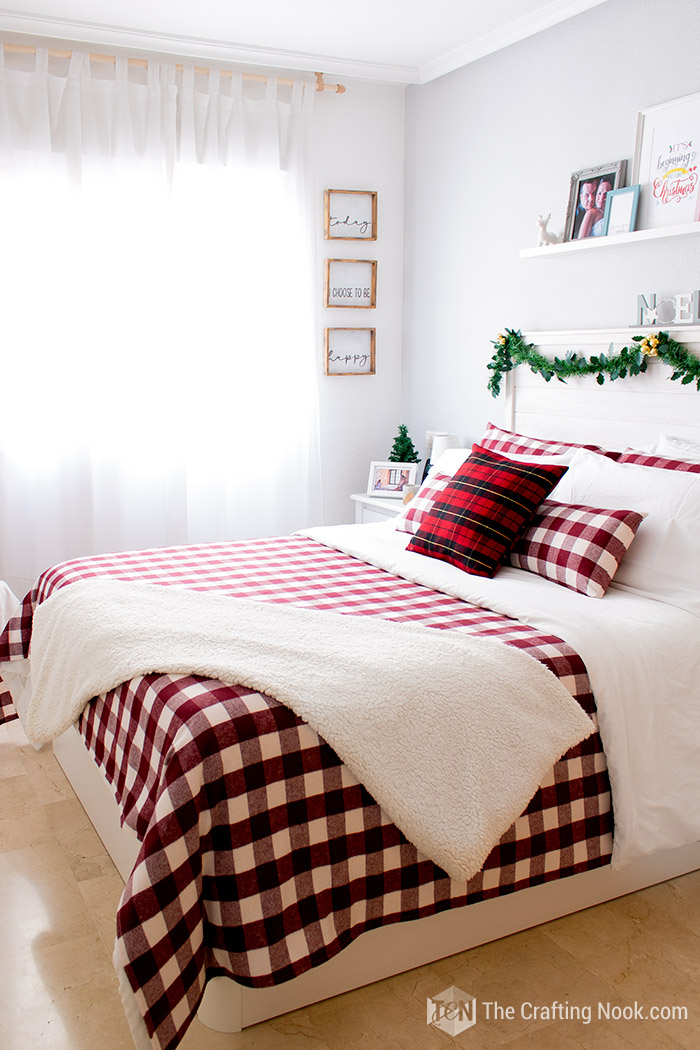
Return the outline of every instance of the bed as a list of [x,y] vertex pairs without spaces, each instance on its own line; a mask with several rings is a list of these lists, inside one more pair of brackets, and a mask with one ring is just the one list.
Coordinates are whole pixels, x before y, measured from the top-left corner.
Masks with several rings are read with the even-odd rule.
[[[357,619],[372,617],[483,638],[536,658],[593,720],[593,731],[556,761],[525,808],[494,844],[481,870],[466,880],[453,879],[412,845],[327,743],[288,707],[256,690],[199,674],[149,673],[133,677],[90,702],[76,724],[54,741],[55,752],[127,883],[120,909],[115,962],[136,1045],[174,1050],[196,1009],[205,1024],[229,1032],[323,998],[698,867],[700,854],[691,816],[681,815],[670,829],[666,814],[656,820],[656,839],[643,820],[635,827],[617,752],[615,763],[621,824],[613,846],[613,799],[589,673],[603,684],[603,663],[616,655],[595,643],[610,608],[655,611],[648,629],[674,636],[679,647],[695,651],[697,615],[667,601],[627,592],[616,581],[602,603],[511,565],[493,581],[472,577],[465,592],[455,567],[405,550],[415,534],[386,525],[326,529],[268,540],[92,557],[54,567],[43,574],[0,640],[0,671],[13,696],[0,684],[0,710],[9,718],[29,703],[23,688],[34,614],[52,597],[100,579],[208,592]],[[486,442],[492,454],[533,457],[533,445],[513,453],[515,433],[579,444],[592,442],[607,450],[656,441],[663,432],[698,441],[697,392],[677,389],[659,369],[625,388],[596,390],[579,382],[552,390],[535,377],[513,372],[506,428],[492,427]],[[629,333],[544,333],[530,339],[555,354],[561,346],[603,347]],[[693,484],[692,466],[673,471],[647,459],[628,463]],[[584,603],[597,609],[587,635],[575,619]],[[698,346],[699,331],[686,329],[677,338]],[[536,455],[557,457],[544,439]],[[612,726],[615,710],[606,704],[605,716]],[[601,695],[615,692],[616,682],[601,688]]]

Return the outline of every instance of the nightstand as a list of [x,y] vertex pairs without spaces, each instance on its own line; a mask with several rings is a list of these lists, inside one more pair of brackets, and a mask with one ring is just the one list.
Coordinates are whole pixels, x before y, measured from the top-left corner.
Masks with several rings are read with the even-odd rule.
[[351,498],[355,504],[355,523],[377,523],[397,516],[405,509],[401,498],[382,497],[364,494],[353,494]]

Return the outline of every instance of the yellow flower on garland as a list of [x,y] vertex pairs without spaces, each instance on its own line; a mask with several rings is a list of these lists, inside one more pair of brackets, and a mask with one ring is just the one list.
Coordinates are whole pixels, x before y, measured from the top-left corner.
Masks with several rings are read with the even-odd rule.
[[505,336],[501,333],[500,332],[497,338],[498,343],[503,346],[506,345],[507,340]]
[[659,339],[654,335],[643,338],[640,344],[640,348],[643,354],[650,356],[658,356]]

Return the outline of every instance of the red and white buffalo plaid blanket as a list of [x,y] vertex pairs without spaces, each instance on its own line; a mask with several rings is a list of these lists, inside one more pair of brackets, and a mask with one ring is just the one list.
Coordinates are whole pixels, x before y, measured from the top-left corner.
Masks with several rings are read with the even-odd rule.
[[[612,851],[612,817],[608,776],[598,733],[564,755],[521,816],[492,851],[481,872],[467,883],[454,882],[406,841],[332,751],[306,724],[272,698],[205,679],[152,674],[129,682],[90,703],[78,723],[87,746],[115,792],[124,822],[136,832],[143,846],[117,915],[118,952],[155,1046],[168,1050],[176,1048],[197,1008],[207,976],[226,974],[249,987],[267,987],[287,981],[334,956],[365,930],[461,906],[606,864]],[[28,655],[34,607],[61,587],[95,575],[181,586],[353,615],[367,615],[490,636],[525,650],[546,664],[594,719],[595,708],[583,662],[567,644],[513,620],[405,580],[305,538],[291,537],[115,554],[66,562],[44,573],[0,638],[0,662]],[[11,701],[0,685],[0,719],[14,717]]]

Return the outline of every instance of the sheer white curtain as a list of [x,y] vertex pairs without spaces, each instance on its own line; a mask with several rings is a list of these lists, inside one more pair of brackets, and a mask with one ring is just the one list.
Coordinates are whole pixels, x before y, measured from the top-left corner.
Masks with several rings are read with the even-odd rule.
[[21,592],[48,564],[87,553],[282,533],[319,520],[317,376],[312,278],[312,227],[308,207],[311,86],[300,82],[286,88],[273,79],[250,86],[239,74],[227,79],[150,61],[147,69],[93,63],[78,51],[56,68],[40,48],[28,69],[0,68],[0,188],[4,199],[0,279],[3,294],[0,420],[0,576]]

